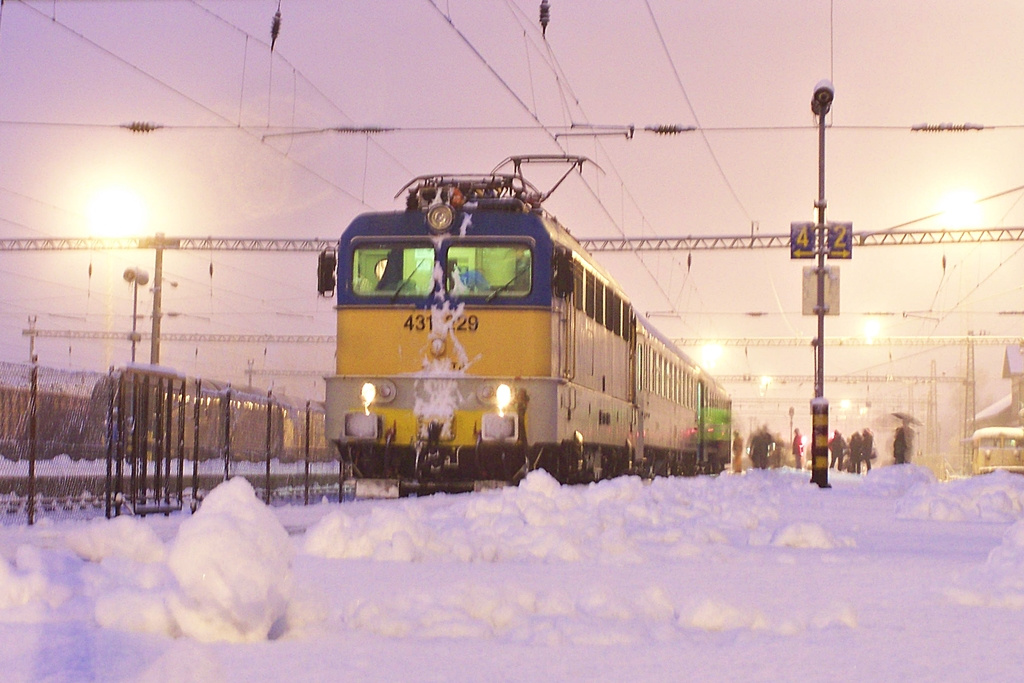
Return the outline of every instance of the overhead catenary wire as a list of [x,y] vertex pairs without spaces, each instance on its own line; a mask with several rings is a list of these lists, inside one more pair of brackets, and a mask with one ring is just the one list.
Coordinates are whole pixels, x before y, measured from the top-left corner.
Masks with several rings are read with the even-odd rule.
[[[697,129],[700,130],[699,118],[692,104],[674,59],[671,54],[649,0],[644,1],[661,47],[675,78],[676,83],[682,94],[690,113],[697,125]],[[754,221],[749,211],[740,198],[735,188],[729,179],[706,135],[701,131],[702,138],[714,164],[719,174],[739,208],[749,221]]]

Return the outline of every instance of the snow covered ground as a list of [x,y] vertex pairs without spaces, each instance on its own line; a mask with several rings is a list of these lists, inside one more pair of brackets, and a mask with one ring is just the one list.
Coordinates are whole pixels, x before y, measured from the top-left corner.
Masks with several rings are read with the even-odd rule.
[[807,473],[785,470],[647,482],[632,477],[585,487],[560,487],[543,472],[532,473],[519,487],[471,495],[266,509],[242,477],[213,490],[197,514],[0,527],[0,670],[5,681],[564,681],[946,681],[1019,679],[1024,619],[1024,477],[999,474],[940,484],[923,467],[877,467],[867,477],[832,473],[829,491],[809,484]]

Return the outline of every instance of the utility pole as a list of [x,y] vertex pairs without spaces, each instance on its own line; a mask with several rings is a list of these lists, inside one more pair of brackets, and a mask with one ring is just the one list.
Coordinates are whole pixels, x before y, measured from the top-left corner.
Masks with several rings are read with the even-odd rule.
[[159,366],[160,358],[160,339],[162,308],[162,287],[163,253],[166,240],[164,233],[156,233],[155,238],[152,245],[155,251],[155,259],[153,289],[153,301],[151,347],[150,364]]

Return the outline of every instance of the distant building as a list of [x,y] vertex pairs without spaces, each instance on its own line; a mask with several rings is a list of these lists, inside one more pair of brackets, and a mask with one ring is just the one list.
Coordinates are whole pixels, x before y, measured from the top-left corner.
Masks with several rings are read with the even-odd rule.
[[1003,377],[1011,380],[1010,410],[1013,414],[1013,421],[1009,426],[1024,426],[1024,392],[1021,387],[1024,383],[1024,352],[1020,345],[1007,346],[1004,358]]
[[991,427],[1019,427],[1024,426],[1024,371],[1024,350],[1018,345],[1006,347],[1002,377],[1011,380],[1011,392],[975,414],[975,429],[979,429]]

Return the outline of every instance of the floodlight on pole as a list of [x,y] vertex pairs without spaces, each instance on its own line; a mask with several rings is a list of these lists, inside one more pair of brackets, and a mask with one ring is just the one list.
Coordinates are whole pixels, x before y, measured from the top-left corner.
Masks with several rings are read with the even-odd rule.
[[136,363],[136,346],[141,337],[137,330],[138,310],[138,288],[140,285],[145,286],[149,281],[149,276],[147,272],[137,267],[125,269],[123,276],[124,280],[133,286],[133,299],[132,330],[129,336],[131,343],[131,362]]

